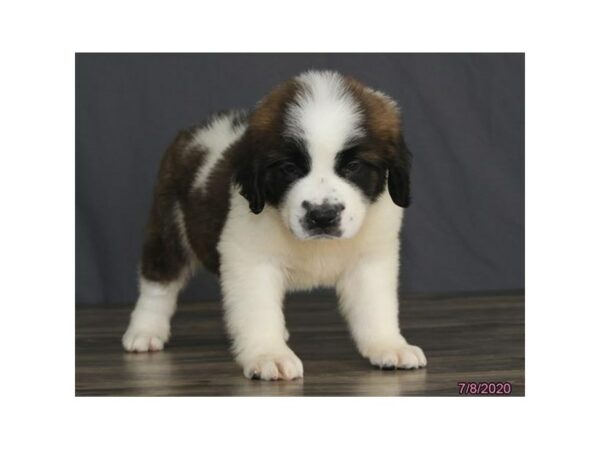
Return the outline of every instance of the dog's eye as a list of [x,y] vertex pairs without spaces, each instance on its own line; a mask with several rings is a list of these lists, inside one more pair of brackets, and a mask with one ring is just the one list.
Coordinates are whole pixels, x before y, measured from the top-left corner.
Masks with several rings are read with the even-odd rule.
[[361,167],[362,165],[360,161],[358,160],[351,160],[345,165],[344,170],[348,173],[354,173],[358,171]]
[[292,162],[287,161],[287,162],[282,163],[279,167],[282,172],[287,175],[299,175],[301,170],[300,169],[297,165]]

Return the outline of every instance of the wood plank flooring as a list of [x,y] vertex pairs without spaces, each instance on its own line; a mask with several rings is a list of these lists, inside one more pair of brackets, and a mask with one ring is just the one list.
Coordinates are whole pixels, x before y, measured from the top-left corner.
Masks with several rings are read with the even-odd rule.
[[408,371],[382,371],[369,365],[356,351],[343,321],[338,313],[334,296],[293,296],[286,301],[286,319],[291,336],[289,345],[303,361],[305,376],[303,380],[270,382],[245,379],[230,355],[222,321],[221,306],[218,301],[181,303],[173,322],[171,341],[163,352],[144,354],[127,354],[122,349],[119,341],[126,326],[131,307],[79,307],[76,311],[76,381],[75,392],[77,396],[304,396],[458,396],[457,382],[508,382],[512,384],[512,396],[524,396],[524,295],[520,293],[488,295],[409,297],[401,301],[401,324],[404,336],[411,342],[422,347],[428,358],[428,368]]

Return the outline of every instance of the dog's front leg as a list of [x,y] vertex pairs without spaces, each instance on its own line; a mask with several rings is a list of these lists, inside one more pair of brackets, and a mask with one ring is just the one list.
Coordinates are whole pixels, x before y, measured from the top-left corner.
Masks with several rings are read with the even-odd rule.
[[259,378],[264,380],[291,379],[303,377],[303,363],[286,344],[287,334],[282,307],[283,298],[285,293],[283,272],[274,264],[269,262],[246,261],[240,254],[229,258],[227,254],[221,267],[221,280],[224,298],[225,319],[228,331],[233,341],[232,349],[237,362],[242,366],[244,375],[249,378]]
[[336,286],[340,299],[340,309],[347,320],[352,334],[360,353],[376,366],[388,369],[397,368],[406,369],[426,366],[426,359],[422,350],[418,347],[408,344],[400,332],[398,317],[397,279],[398,273],[398,253],[395,245],[363,257],[349,268],[343,275]]

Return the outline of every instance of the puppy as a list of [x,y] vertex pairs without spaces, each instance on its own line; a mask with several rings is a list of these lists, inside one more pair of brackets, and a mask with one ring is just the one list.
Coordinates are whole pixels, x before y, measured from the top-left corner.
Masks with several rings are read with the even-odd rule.
[[409,176],[410,154],[404,142],[399,111],[393,99],[339,73],[311,71],[302,74],[276,87],[249,113],[237,111],[216,114],[197,127],[181,131],[162,159],[144,242],[139,281],[140,295],[121,343],[127,351],[160,351],[170,336],[170,319],[176,308],[177,297],[198,264],[220,275],[227,329],[232,341],[232,350],[246,377],[267,380],[302,378],[303,363],[285,342],[289,339],[281,306],[286,291],[307,290],[320,286],[336,287],[341,312],[346,319],[360,354],[377,367],[406,369],[426,366],[426,358],[421,348],[408,344],[399,331],[398,310],[399,235],[404,209],[409,206]]

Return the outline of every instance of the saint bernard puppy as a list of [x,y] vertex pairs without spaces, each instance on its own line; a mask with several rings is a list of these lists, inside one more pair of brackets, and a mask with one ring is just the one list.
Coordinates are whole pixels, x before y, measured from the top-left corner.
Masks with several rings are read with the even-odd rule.
[[286,343],[288,336],[282,307],[286,291],[307,290],[320,286],[337,288],[341,313],[346,318],[359,352],[374,365],[386,369],[408,369],[426,366],[426,358],[421,348],[408,344],[399,329],[398,315],[399,234],[404,210],[409,204],[409,183],[410,155],[404,141],[399,110],[391,98],[348,77],[332,72],[308,71],[276,87],[250,113],[235,111],[216,114],[195,128],[181,131],[162,159],[143,247],[139,281],[140,295],[121,343],[127,351],[160,351],[170,337],[170,320],[176,308],[177,297],[198,264],[220,275],[226,326],[232,341],[232,350],[246,377],[267,380],[288,380],[303,377],[303,363]]

